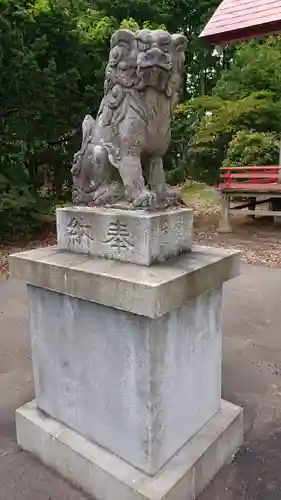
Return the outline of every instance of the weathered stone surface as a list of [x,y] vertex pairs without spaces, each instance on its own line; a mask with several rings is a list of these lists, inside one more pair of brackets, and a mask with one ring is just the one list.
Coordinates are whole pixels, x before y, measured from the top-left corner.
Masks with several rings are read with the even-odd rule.
[[129,211],[119,209],[79,207],[71,206],[57,209],[57,226],[58,248],[95,257],[101,257],[149,266],[154,262],[161,261],[191,250],[192,244],[193,211],[189,209],[171,209],[159,212]]
[[210,289],[219,287],[222,283],[238,275],[239,271],[239,252],[230,250],[202,247],[195,247],[193,251],[149,268],[137,265],[102,259],[92,259],[84,256],[58,250],[56,246],[14,254],[10,258],[10,269],[12,277],[18,278],[29,284],[115,308],[152,318],[157,318],[180,306],[186,301],[201,294]]
[[211,418],[220,410],[221,392],[221,360],[222,342],[221,319],[221,288],[209,291],[186,302],[182,306],[159,318],[153,319],[125,312],[29,285],[28,289],[31,319],[31,336],[35,392],[38,406],[49,415],[67,425],[88,439],[96,442],[148,474],[154,474]]
[[213,478],[222,466],[231,462],[233,456],[242,443],[243,437],[242,412],[241,408],[223,401],[221,410],[153,477],[141,472],[124,461],[95,444],[90,442],[69,428],[39,412],[35,402],[28,403],[16,412],[17,439],[20,446],[35,455],[47,465],[61,474],[97,500],[194,500]]
[[143,29],[135,33],[121,28],[112,36],[110,54],[105,76],[104,95],[96,121],[89,115],[85,117],[82,128],[83,134],[81,149],[75,156],[72,170],[73,180],[73,202],[78,205],[91,206],[111,205],[122,199],[128,200],[130,208],[147,207],[161,208],[179,204],[180,198],[176,191],[166,185],[162,159],[168,148],[171,136],[170,126],[181,87],[185,59],[186,37],[181,34],[170,35],[167,31]]
[[[222,335],[221,326],[221,295],[223,282],[237,274],[239,267],[238,252],[199,247],[190,252],[149,267],[75,254],[56,247],[25,252],[11,257],[12,276],[22,278],[28,285],[31,319],[31,328],[35,389],[38,407],[44,411],[47,432],[38,420],[34,426],[33,415],[17,413],[18,442],[26,449],[35,453],[47,463],[75,481],[98,500],[120,499],[193,500],[229,457],[229,451],[236,451],[241,441],[241,417],[239,408],[230,414],[220,407]],[[112,462],[111,477],[115,493],[106,483],[109,472],[99,465],[99,451],[106,453],[103,464]],[[71,445],[64,447],[57,425],[60,420],[64,426],[62,431],[71,434]],[[86,447],[86,456],[78,443],[81,438]],[[31,427],[34,431],[33,439],[42,441],[32,443],[30,437]],[[222,428],[218,424],[224,414]],[[53,430],[58,432],[53,440]],[[196,441],[195,448],[189,446]]]

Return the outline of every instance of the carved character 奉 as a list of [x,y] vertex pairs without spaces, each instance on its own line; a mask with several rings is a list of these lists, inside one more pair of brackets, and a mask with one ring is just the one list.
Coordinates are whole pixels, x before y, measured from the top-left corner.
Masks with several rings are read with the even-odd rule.
[[83,132],[82,146],[79,152],[75,154],[72,170],[73,180],[73,202],[77,205],[112,205],[121,200],[126,200],[130,207],[141,208],[173,206],[180,202],[177,193],[166,185],[162,159],[166,152],[171,138],[171,122],[182,84],[186,38],[180,34],[170,35],[167,31],[145,29],[134,33],[128,30],[120,29],[112,36],[109,60],[106,70],[104,93],[96,121],[89,114],[85,117],[82,128]]

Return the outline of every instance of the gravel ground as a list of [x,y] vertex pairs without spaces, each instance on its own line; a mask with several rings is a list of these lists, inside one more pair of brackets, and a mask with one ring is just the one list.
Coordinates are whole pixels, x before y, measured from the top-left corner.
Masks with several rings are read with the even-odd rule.
[[198,209],[195,204],[195,241],[199,244],[229,248],[238,248],[241,252],[241,258],[243,262],[250,264],[263,265],[271,267],[281,267],[281,227],[274,226],[273,217],[260,217],[253,219],[244,215],[232,217],[232,233],[228,234],[221,234],[217,232],[219,217],[218,209],[213,206],[202,207]]
[[0,279],[7,279],[9,275],[8,268],[8,261],[9,255],[15,253],[39,247],[52,245],[56,244],[56,234],[53,232],[45,232],[32,239],[27,239],[23,237],[18,240],[14,241],[5,242],[5,243],[0,242]]

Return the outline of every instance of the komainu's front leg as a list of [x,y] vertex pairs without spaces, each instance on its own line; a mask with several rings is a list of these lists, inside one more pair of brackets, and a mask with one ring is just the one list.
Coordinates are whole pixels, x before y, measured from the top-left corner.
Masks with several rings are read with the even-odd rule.
[[149,164],[148,175],[148,183],[152,191],[156,192],[157,202],[158,204],[166,207],[178,205],[183,203],[179,194],[175,189],[169,187],[166,183],[164,170],[163,166],[163,162],[160,156],[150,158]]
[[154,193],[150,191],[146,188],[145,183],[143,176],[141,162],[139,156],[135,155],[128,155],[123,157],[120,164],[119,171],[121,177],[124,184],[125,189],[125,193],[126,199],[130,202],[136,207],[145,208],[154,207],[156,204],[156,197]]

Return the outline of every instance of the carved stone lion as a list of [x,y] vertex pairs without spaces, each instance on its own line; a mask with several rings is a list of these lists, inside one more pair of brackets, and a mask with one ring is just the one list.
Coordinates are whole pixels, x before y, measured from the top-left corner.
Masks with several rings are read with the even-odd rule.
[[82,128],[83,132],[82,146],[79,152],[75,154],[72,170],[73,180],[73,202],[77,205],[112,205],[121,200],[126,200],[130,207],[142,208],[170,206],[179,202],[176,192],[168,187],[165,181],[162,158],[166,153],[171,137],[170,128],[174,110],[181,88],[186,46],[186,38],[180,34],[172,35],[165,31],[144,29],[136,33],[121,28],[112,36],[109,60],[106,70],[104,93],[96,121],[89,114],[85,117]]

